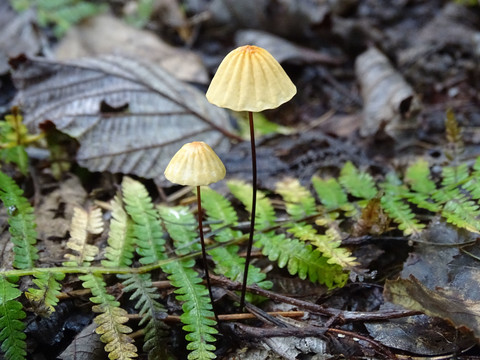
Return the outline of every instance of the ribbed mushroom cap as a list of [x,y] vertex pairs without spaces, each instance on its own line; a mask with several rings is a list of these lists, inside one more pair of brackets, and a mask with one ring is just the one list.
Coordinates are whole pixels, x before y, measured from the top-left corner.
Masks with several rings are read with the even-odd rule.
[[173,183],[192,186],[201,186],[210,184],[225,178],[226,170],[222,162],[210,146],[203,142],[192,142],[186,144],[173,156],[164,173],[166,178]]
[[246,111],[259,112],[268,109],[273,109],[290,100],[296,93],[296,88],[281,66],[267,50],[256,46],[246,45],[233,50],[224,58],[212,80],[206,94],[207,100],[217,106],[231,109],[235,111]]

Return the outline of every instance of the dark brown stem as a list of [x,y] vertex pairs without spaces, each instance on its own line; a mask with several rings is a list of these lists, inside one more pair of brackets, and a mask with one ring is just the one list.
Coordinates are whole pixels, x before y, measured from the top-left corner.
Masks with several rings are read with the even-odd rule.
[[198,225],[201,243],[203,263],[204,267],[207,286],[213,310],[217,324],[219,321],[217,314],[214,307],[214,301],[209,274],[207,261],[206,250],[203,231],[202,220],[203,215],[201,203],[201,191],[200,186],[197,186],[197,195],[198,217]]
[[243,279],[240,302],[240,312],[242,312],[244,308],[249,266],[253,241],[254,230],[255,226],[256,208],[257,179],[256,155],[255,140],[253,118],[253,113],[249,111],[248,114],[249,120],[250,134],[251,144],[252,166],[252,184],[253,188],[252,195],[252,202],[251,217],[249,238],[248,242]]

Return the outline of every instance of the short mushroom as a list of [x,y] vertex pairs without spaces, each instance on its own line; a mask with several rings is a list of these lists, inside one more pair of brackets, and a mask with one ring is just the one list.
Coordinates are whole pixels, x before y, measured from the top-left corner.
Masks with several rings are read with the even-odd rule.
[[267,50],[256,46],[246,45],[233,50],[223,59],[216,72],[206,93],[207,100],[212,104],[237,111],[247,111],[249,120],[252,158],[252,178],[253,192],[250,230],[240,304],[240,311],[244,306],[245,296],[253,237],[255,223],[257,182],[256,155],[254,134],[253,113],[269,109],[273,109],[290,100],[296,93],[296,88],[281,66]]
[[[183,185],[196,186],[197,194],[198,218],[198,225],[201,243],[203,260],[206,276],[206,280],[212,305],[214,306],[210,280],[208,269],[202,222],[201,191],[200,186],[205,186],[223,179],[226,173],[226,170],[222,162],[210,146],[203,142],[197,141],[183,145],[181,149],[173,156],[164,173],[165,177],[173,183]],[[216,312],[214,312],[218,323],[218,318]]]

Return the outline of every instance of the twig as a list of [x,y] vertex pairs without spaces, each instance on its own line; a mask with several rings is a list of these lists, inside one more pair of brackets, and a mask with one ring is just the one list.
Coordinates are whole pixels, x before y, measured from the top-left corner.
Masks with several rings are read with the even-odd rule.
[[[320,305],[279,294],[263,289],[255,285],[251,286],[247,286],[248,291],[254,294],[263,296],[275,301],[290,304],[317,314],[328,316],[333,316],[337,317],[342,321],[374,321],[398,318],[406,317],[420,314],[422,312],[405,310],[395,310],[368,312],[347,311],[331,308],[327,308]],[[240,290],[241,284],[219,276],[212,275],[211,280],[218,283],[231,290]]]

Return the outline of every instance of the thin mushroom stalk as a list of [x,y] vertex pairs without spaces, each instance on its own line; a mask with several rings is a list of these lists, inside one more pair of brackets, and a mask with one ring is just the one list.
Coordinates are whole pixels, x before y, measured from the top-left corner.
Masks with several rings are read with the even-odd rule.
[[258,112],[268,109],[273,109],[290,100],[296,93],[296,88],[281,66],[269,52],[262,48],[250,45],[246,45],[233,50],[224,58],[211,82],[206,94],[207,100],[215,105],[237,111],[247,111],[249,120],[252,160],[252,180],[253,192],[250,229],[240,301],[240,310],[244,308],[247,282],[254,233],[256,209],[257,177],[255,140],[254,133],[253,112]]
[[250,110],[248,113],[250,133],[251,146],[252,166],[252,206],[250,224],[249,236],[243,277],[241,294],[240,299],[240,310],[244,309],[247,283],[249,266],[250,262],[252,246],[253,246],[253,240],[255,225],[256,211],[257,177],[256,150],[254,130],[253,114]]
[[197,191],[198,222],[198,226],[200,237],[203,263],[207,285],[213,312],[218,323],[218,317],[214,307],[214,301],[208,268],[208,264],[203,231],[202,218],[201,193],[201,186],[205,186],[225,178],[226,170],[222,162],[209,145],[203,142],[198,142],[187,143],[173,156],[164,173],[165,177],[173,183],[184,185],[195,186]]
[[214,300],[208,268],[208,264],[204,237],[202,220],[203,214],[201,203],[201,189],[198,185],[196,189],[197,191],[197,197],[198,219],[198,226],[201,244],[203,264],[205,271],[205,276],[211,302],[216,321],[219,322],[218,315],[215,309]]

